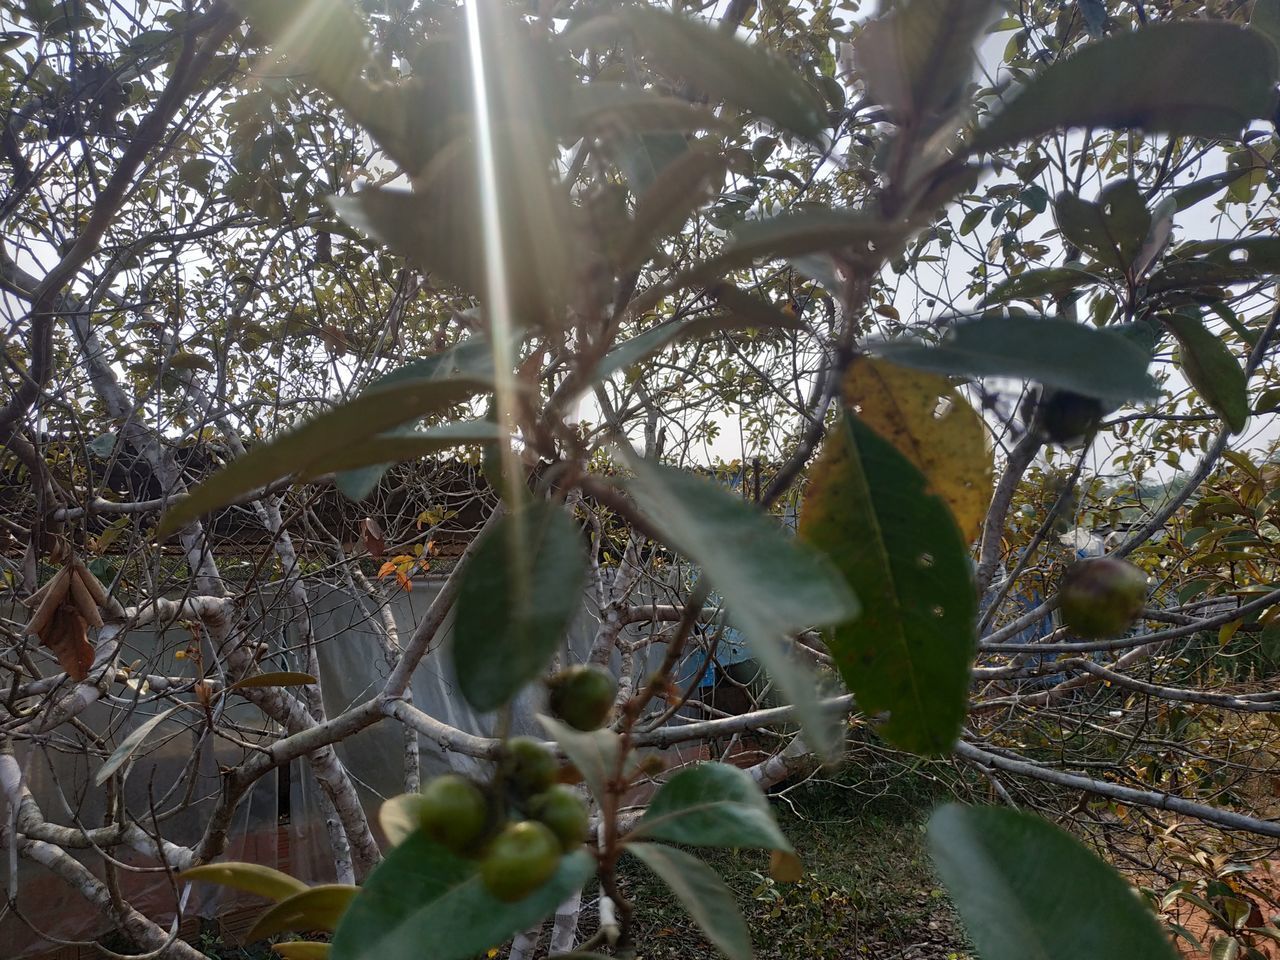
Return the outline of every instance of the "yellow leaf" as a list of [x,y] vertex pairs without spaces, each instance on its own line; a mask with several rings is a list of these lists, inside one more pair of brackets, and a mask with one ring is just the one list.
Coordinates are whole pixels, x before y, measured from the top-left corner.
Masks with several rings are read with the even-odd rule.
[[976,539],[992,497],[992,456],[987,429],[980,415],[944,377],[902,368],[882,360],[860,356],[850,367],[844,383],[844,400],[864,422],[890,443],[924,474],[932,491],[948,505],[963,535],[970,540]]
[[180,874],[182,880],[211,882],[256,894],[278,902],[309,890],[306,884],[286,874],[259,864],[240,862],[221,862],[196,866]]
[[396,563],[390,560],[385,562],[379,570],[378,575],[379,578],[388,576],[390,574],[396,571]]
[[326,884],[316,886],[282,900],[261,914],[246,936],[247,941],[258,940],[284,932],[334,931],[341,917],[358,891],[357,886],[342,884]]
[[770,874],[772,878],[780,882],[797,882],[803,878],[804,871],[802,862],[794,853],[776,849],[771,851],[770,864]]
[[273,944],[272,949],[286,960],[324,960],[328,958],[331,945],[327,943],[300,941]]
[[1221,648],[1228,644],[1242,624],[1242,620],[1235,620],[1223,625],[1219,630],[1218,635],[1218,642]]

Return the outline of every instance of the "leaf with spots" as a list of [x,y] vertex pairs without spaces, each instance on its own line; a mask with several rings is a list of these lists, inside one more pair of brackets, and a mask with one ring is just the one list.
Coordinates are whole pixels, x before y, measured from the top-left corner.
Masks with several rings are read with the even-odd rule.
[[865,714],[890,713],[880,732],[892,745],[924,755],[943,755],[951,751],[966,710],[970,664],[974,652],[976,606],[967,547],[944,500],[928,490],[926,477],[887,440],[849,413],[831,433],[815,468],[800,520],[800,537],[827,553],[863,603],[862,617],[836,626],[828,644],[840,672]]
[[844,401],[856,410],[861,420],[886,439],[926,477],[930,491],[941,497],[949,507],[963,535],[970,539],[977,537],[992,497],[992,455],[983,419],[947,379],[939,375],[907,369],[882,360],[861,357],[851,365],[844,383]]

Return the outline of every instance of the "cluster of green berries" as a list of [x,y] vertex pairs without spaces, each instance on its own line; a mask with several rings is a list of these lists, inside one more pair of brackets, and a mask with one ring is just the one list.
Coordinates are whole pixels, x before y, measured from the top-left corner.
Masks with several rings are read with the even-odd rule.
[[[587,806],[573,788],[557,782],[558,765],[555,756],[536,739],[515,736],[504,744],[492,782],[483,786],[455,773],[438,776],[424,787],[416,804],[419,827],[430,839],[458,855],[477,860],[481,881],[494,897],[509,903],[523,899],[547,882],[557,870],[561,856],[584,844],[589,826]],[[611,675],[597,667],[583,665],[564,670],[550,680],[550,710],[562,721],[581,730],[597,729],[608,718],[617,688]]]

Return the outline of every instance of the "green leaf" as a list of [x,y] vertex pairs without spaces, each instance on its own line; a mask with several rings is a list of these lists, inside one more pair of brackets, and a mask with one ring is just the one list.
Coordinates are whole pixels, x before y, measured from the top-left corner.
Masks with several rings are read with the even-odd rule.
[[947,336],[934,348],[913,341],[875,344],[875,351],[897,364],[950,375],[981,376],[1003,376],[1032,380],[1085,395],[1118,402],[1158,395],[1158,388],[1146,371],[1151,357],[1121,334],[1055,318],[1038,318],[1022,314],[1006,316],[986,316],[961,320],[952,326]]
[[587,564],[584,542],[576,525],[562,507],[543,501],[534,501],[501,518],[484,537],[463,572],[450,655],[460,691],[473,708],[486,713],[507,703],[521,688],[541,674],[563,641],[567,628],[580,609]]
[[976,607],[968,551],[947,504],[931,491],[923,475],[887,441],[850,414],[829,436],[813,475],[800,520],[800,536],[827,553],[863,602],[863,616],[833,629],[828,644],[839,670],[864,713],[890,712],[880,734],[894,745],[926,756],[950,753],[967,709],[969,673],[976,645],[975,628]]
[[279,902],[259,916],[245,938],[246,943],[287,932],[333,931],[359,891],[358,886],[343,884],[325,884],[312,887]]
[[745,221],[734,230],[722,253],[707,264],[707,270],[724,270],[750,265],[758,259],[792,258],[826,251],[851,250],[854,254],[888,256],[901,234],[880,218],[857,211],[835,209],[821,210],[816,209],[784,214],[768,219]]
[[753,652],[785,695],[797,708],[810,744],[822,753],[836,746],[830,717],[818,704],[815,677],[807,667],[789,655],[782,639],[809,627],[840,623],[858,614],[857,601],[842,577],[820,553],[784,534],[777,523],[719,485],[689,473],[628,455],[624,461],[637,475],[627,486],[638,504],[661,533],[666,544],[697,563],[724,600],[732,620],[747,637]]
[[1185,210],[1211,196],[1247,174],[1248,170],[1240,169],[1211,175],[1194,181],[1174,190],[1170,195],[1174,200],[1178,211]]
[[318,682],[316,677],[307,673],[291,671],[276,671],[256,674],[242,679],[230,685],[227,689],[232,690],[248,688],[313,685]]
[[1055,213],[1059,228],[1064,238],[1095,257],[1099,262],[1126,273],[1138,257],[1151,228],[1151,219],[1136,181],[1126,179],[1109,185],[1102,192],[1097,203],[1090,203],[1069,192],[1060,193],[1055,202]]
[[637,197],[631,231],[622,244],[619,260],[623,265],[638,265],[649,252],[655,240],[680,227],[696,209],[709,198],[712,179],[724,170],[724,159],[713,154],[694,150],[686,150],[661,170],[647,189]]
[[663,131],[689,131],[719,129],[728,125],[709,110],[679,98],[662,95],[650,89],[602,82],[573,85],[570,114],[575,129],[585,128],[594,131],[611,132],[622,130],[632,133],[647,133]]
[[62,13],[46,25],[43,32],[48,37],[58,37],[79,30],[87,31],[95,29],[102,25],[102,21],[86,13],[67,9],[64,5]]
[[1202,256],[1214,263],[1224,266],[1232,266],[1242,271],[1252,271],[1253,276],[1280,272],[1280,237],[1270,236],[1256,236],[1237,240],[1194,241],[1177,247],[1176,255],[1180,258]]
[[772,301],[763,297],[748,293],[733,284],[719,283],[708,289],[710,295],[728,313],[701,318],[702,328],[715,331],[741,328],[763,330],[786,329],[799,329],[801,324],[797,316],[783,310]]
[[487,420],[467,420],[453,424],[444,424],[420,430],[411,430],[374,436],[363,443],[356,443],[325,461],[325,471],[349,471],[375,463],[383,463],[414,460],[469,443],[492,443],[502,437],[497,425]]
[[1255,0],[1249,20],[1249,26],[1256,31],[1269,39],[1276,47],[1280,48],[1280,0]]
[[[5,31],[0,33],[0,53],[8,52],[21,46],[31,39],[33,35],[18,31]],[[168,31],[165,31],[166,35],[170,35]]]
[[1176,290],[1193,291],[1211,289],[1219,286],[1252,280],[1258,278],[1259,272],[1248,265],[1202,259],[1172,259],[1149,277],[1145,285],[1149,294],[1165,293]]
[[102,459],[108,458],[115,450],[119,435],[111,430],[96,437],[86,445],[89,452]]
[[[210,178],[216,165],[213,160],[202,157],[194,157],[183,163],[179,169],[179,179],[183,184],[196,190],[201,193],[207,193],[210,187]],[[164,31],[167,37],[171,36],[170,32]]]
[[117,747],[98,770],[95,776],[95,785],[100,786],[104,785],[116,771],[133,755],[146,739],[160,724],[182,708],[178,706],[167,709],[145,721],[133,730]]
[[691,916],[713,944],[731,960],[750,960],[752,953],[749,931],[731,891],[713,870],[696,857],[676,849],[650,843],[628,843],[625,849],[639,859],[671,889]]
[[1084,285],[1095,282],[1096,278],[1084,270],[1071,267],[1054,267],[1028,270],[1000,283],[985,296],[979,306],[983,306],[1014,300],[1028,300],[1051,296],[1060,296],[1073,291]]
[[421,430],[409,427],[358,442],[334,455],[325,463],[325,472],[337,471],[336,486],[349,500],[358,501],[368,496],[392,463],[423,458],[460,445],[494,442],[502,436],[496,424],[481,419],[444,424]]
[[234,6],[273,41],[275,55],[284,57],[296,68],[303,69],[316,84],[339,99],[348,99],[360,84],[360,73],[369,58],[365,45],[368,34],[367,27],[348,0],[274,0],[268,3],[257,0],[235,0]]
[[615,163],[626,178],[632,192],[638,196],[649,190],[660,174],[678,159],[690,151],[689,144],[684,134],[656,132],[629,136],[620,139],[615,145],[612,153]]
[[[597,802],[602,802],[607,794],[608,783],[614,778],[618,769],[621,749],[620,735],[608,729],[600,729],[592,731],[579,731],[551,717],[539,715],[538,720],[558,745],[581,775]],[[627,770],[631,769],[636,762],[634,753],[628,757]]]
[[[414,191],[389,188],[368,188],[347,196],[329,198],[330,205],[343,221],[376,240],[421,269],[476,296],[485,295],[484,246],[478,173],[470,150],[453,149],[442,153],[416,181]],[[513,301],[520,304],[521,316],[540,324],[557,323],[570,285],[572,236],[569,226],[570,212],[565,193],[554,188],[540,159],[538,145],[521,143],[526,130],[505,126],[494,132],[501,192],[499,200],[507,283]]]
[[238,862],[225,862],[199,865],[182,872],[178,878],[184,881],[200,881],[214,883],[255,894],[279,902],[309,889],[305,883],[285,873],[256,863]]
[[647,62],[666,75],[685,79],[698,90],[746,109],[804,137],[817,141],[827,121],[824,101],[788,63],[759,47],[750,46],[711,26],[658,8],[634,6],[615,15],[632,32]]
[[959,230],[961,236],[967,236],[983,222],[990,211],[990,207],[985,205],[981,205],[969,210],[965,215],[961,222]]
[[463,960],[481,953],[549,915],[562,901],[585,884],[594,872],[594,859],[583,849],[562,858],[557,873],[543,886],[518,903],[504,903],[489,894],[479,878],[475,862],[457,857],[417,832],[395,848],[370,875],[333,936],[331,960],[420,960],[429,944],[431,960]]
[[1107,16],[1106,7],[1104,0],[1078,0],[1078,6],[1090,36],[1096,38],[1104,35]]
[[1245,429],[1249,414],[1246,377],[1242,368],[1222,339],[1209,330],[1197,316],[1181,313],[1173,313],[1162,317],[1180,344],[1180,366],[1189,381],[1213,410],[1219,414],[1235,434]]
[[950,803],[932,816],[928,830],[929,848],[937,868],[983,960],[1081,960],[1174,960],[1175,955],[1156,918],[1119,874],[1064,831],[1035,816],[1011,810],[967,807]]
[[595,373],[595,381],[603,380],[622,370],[648,359],[674,343],[730,330],[745,328],[770,329],[798,327],[798,320],[768,302],[753,296],[730,284],[720,282],[708,291],[728,312],[713,314],[698,314],[663,323],[619,344],[602,358]]
[[886,7],[892,13],[869,21],[854,44],[860,71],[865,75],[869,93],[875,102],[890,108],[899,127],[934,115],[948,113],[960,106],[974,66],[974,43],[991,21],[994,4],[985,0],[911,0]]
[[606,379],[619,371],[648,359],[689,333],[693,325],[693,319],[688,317],[658,325],[619,344],[603,357],[596,370],[595,377],[597,381]]
[[1045,69],[1021,88],[974,138],[972,150],[990,152],[1062,127],[1142,128],[1145,132],[1230,138],[1254,119],[1270,119],[1275,107],[1274,87],[1277,81],[1277,49],[1263,36],[1230,23],[1183,20],[1153,24],[1091,43]]
[[287,475],[315,475],[325,472],[330,458],[338,459],[352,445],[380,432],[457,404],[489,386],[490,376],[480,374],[474,363],[474,347],[464,351],[455,348],[434,359],[434,365],[418,367],[418,372],[429,371],[429,375],[389,377],[371,387],[364,394],[277,437],[254,448],[193,489],[190,494],[167,511],[157,531],[157,537],[165,537],[206,512],[221,507]]
[[681,770],[661,786],[627,840],[659,840],[691,846],[773,849],[792,852],[792,846],[778,827],[764,795],[748,773],[736,767],[720,763],[708,762]]

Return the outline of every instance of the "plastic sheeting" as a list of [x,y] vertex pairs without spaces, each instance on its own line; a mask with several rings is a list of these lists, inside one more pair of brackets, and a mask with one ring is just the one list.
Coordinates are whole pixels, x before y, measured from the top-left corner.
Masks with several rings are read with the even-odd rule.
[[[200,836],[218,789],[218,767],[242,762],[245,751],[205,732],[205,726],[186,713],[162,723],[137,754],[126,784],[126,803],[132,812],[181,808],[160,823],[163,836],[174,843],[191,844]],[[225,859],[244,859],[284,869],[308,883],[331,881],[335,873],[314,782],[304,759],[290,765],[287,810],[280,810],[277,774],[261,779],[237,811]],[[389,673],[372,598],[333,588],[311,590],[309,610],[318,653],[326,709],[331,717],[377,693]],[[0,957],[17,960],[49,952],[60,941],[88,940],[106,933],[110,925],[87,901],[44,867],[22,861],[17,874],[19,917],[11,910],[0,918]],[[35,799],[50,823],[102,825],[107,791],[92,784],[99,760],[87,757],[70,737],[56,736],[42,747],[21,744],[16,748]],[[383,799],[403,791],[403,727],[388,719],[337,745],[376,833],[376,812]],[[416,672],[412,684],[414,705],[442,721],[472,734],[491,735],[495,717],[478,715],[457,695],[444,653],[449,623]],[[130,868],[118,870],[125,897],[148,917],[167,925],[181,894],[164,871],[139,856],[116,850],[116,856]],[[122,662],[142,661],[144,671],[172,676],[193,676],[191,661],[173,657],[190,636],[177,625],[166,634],[144,629],[129,632]],[[139,705],[116,688],[113,703],[93,705],[82,718],[89,729],[112,733],[117,741],[170,703]],[[297,635],[277,612],[254,623],[254,632],[268,647],[263,669],[306,669]],[[415,580],[412,592],[398,594],[390,603],[403,644],[439,589],[439,580]],[[192,886],[184,915],[211,917],[262,901],[205,884]],[[473,760],[443,753],[426,737],[419,739],[423,780],[448,769],[479,773]],[[595,618],[585,612],[560,653],[566,663],[584,659],[595,630]],[[533,686],[513,706],[513,731],[533,734],[543,695]],[[269,737],[268,723],[253,706],[229,697],[229,719]],[[90,849],[78,857],[101,877],[101,856]],[[287,843],[280,843],[282,814],[287,814]],[[204,650],[205,663],[212,663],[212,650]]]
[[[219,766],[238,763],[244,756],[242,749],[207,734],[207,725],[186,711],[162,722],[136,754],[125,784],[125,806],[136,814],[155,811],[163,838],[181,845],[194,844],[201,836],[220,781]],[[109,929],[109,923],[80,894],[43,866],[19,859],[16,879],[9,875],[7,850],[3,858],[6,884],[17,891],[17,909],[0,914],[0,957],[16,959],[47,953],[61,942],[93,939]],[[103,826],[109,798],[107,788],[94,786],[93,777],[101,762],[80,749],[81,738],[63,726],[37,745],[21,740],[13,746],[28,785],[47,822],[91,828]],[[237,811],[231,827],[228,857],[277,865],[277,777],[273,771],[256,784]],[[164,923],[172,918],[178,895],[167,873],[152,860],[120,846],[113,853],[120,863],[116,872],[122,895],[141,912]],[[118,686],[109,691],[110,702],[92,704],[79,718],[86,729],[120,739],[170,705],[144,702],[132,690]],[[172,655],[191,635],[175,627],[163,635],[147,628],[129,632],[122,662],[143,661],[147,672],[176,676],[191,675],[191,665],[183,665]],[[188,895],[187,912],[205,914],[259,901],[199,884]],[[228,700],[227,719],[266,733],[261,713],[245,702]],[[103,877],[102,857],[93,850],[71,851],[99,877]]]
[[[380,690],[390,672],[376,625],[367,614],[369,600],[362,606],[343,591],[333,590],[313,602],[312,623],[317,639],[325,705],[330,717],[364,701]],[[365,729],[336,747],[354,782],[377,835],[376,814],[382,800],[403,792],[403,726],[390,720]],[[412,678],[413,705],[439,720],[468,733],[492,736],[497,716],[476,714],[457,692],[444,648],[450,638],[451,619]],[[291,772],[290,806],[291,848],[295,875],[311,883],[332,881],[333,868],[314,781],[307,772],[304,761],[297,761]],[[415,581],[413,591],[397,596],[390,606],[404,644],[439,589],[439,580]],[[454,753],[447,757],[429,738],[419,737],[422,780],[447,771],[480,775],[481,763]],[[535,715],[542,707],[542,692],[535,687],[528,688],[512,705],[512,732],[518,734],[540,734]],[[567,663],[584,660],[594,634],[595,620],[587,614],[571,630],[562,656]]]

